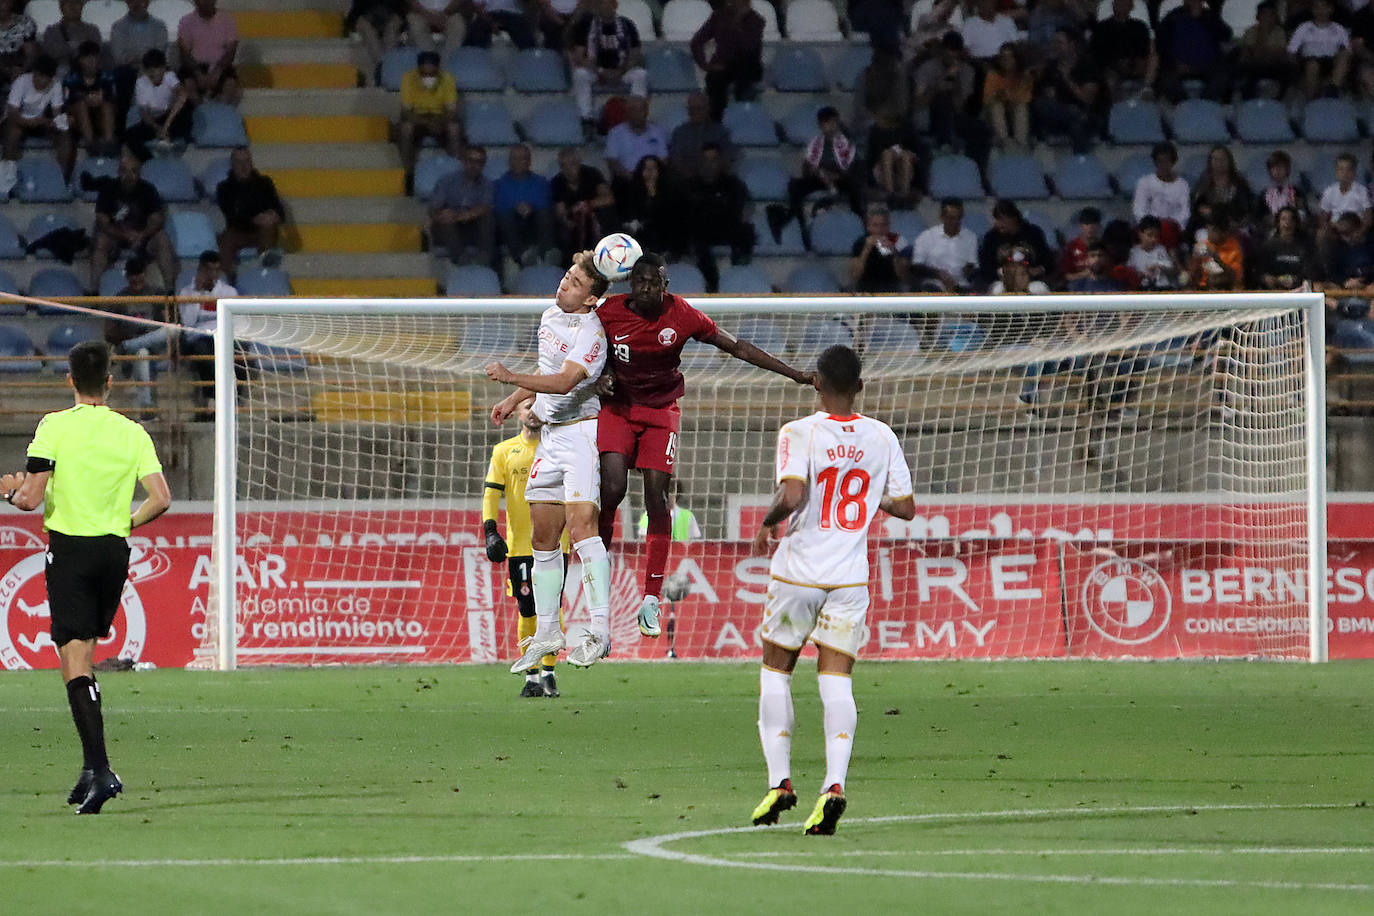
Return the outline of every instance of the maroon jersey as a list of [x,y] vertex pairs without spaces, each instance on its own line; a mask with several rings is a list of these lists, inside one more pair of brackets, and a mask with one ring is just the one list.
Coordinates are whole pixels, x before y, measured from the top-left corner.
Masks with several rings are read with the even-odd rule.
[[603,401],[658,408],[670,407],[685,391],[685,383],[679,368],[682,351],[689,339],[705,340],[712,337],[718,332],[715,322],[678,295],[666,294],[664,311],[655,322],[647,320],[630,309],[624,293],[606,298],[596,311],[605,332],[615,376],[614,393]]

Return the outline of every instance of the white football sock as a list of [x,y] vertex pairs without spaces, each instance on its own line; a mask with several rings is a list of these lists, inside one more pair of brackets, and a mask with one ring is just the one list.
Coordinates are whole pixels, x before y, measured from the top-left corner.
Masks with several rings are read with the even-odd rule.
[[610,566],[608,553],[600,536],[593,536],[572,544],[582,564],[585,595],[591,620],[591,631],[599,635],[609,636],[609,592]]
[[826,773],[822,787],[823,792],[835,783],[844,786],[853,746],[853,738],[857,723],[857,710],[853,695],[851,677],[843,675],[820,673],[818,677],[819,691],[823,706],[823,720],[825,740]]
[[564,577],[564,561],[560,550],[543,550],[533,549],[533,559],[532,582],[537,622],[536,635],[542,639],[561,630],[559,621]]
[[758,729],[768,772],[769,787],[775,787],[790,776],[791,733],[794,723],[793,701],[791,691],[791,676],[765,667],[761,669]]

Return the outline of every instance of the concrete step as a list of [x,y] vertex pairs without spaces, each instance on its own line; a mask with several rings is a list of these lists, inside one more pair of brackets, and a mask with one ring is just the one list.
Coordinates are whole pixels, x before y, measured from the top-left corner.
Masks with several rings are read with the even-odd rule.
[[283,265],[288,274],[293,278],[384,277],[396,276],[433,278],[438,275],[441,263],[437,262],[427,253],[417,251],[406,253],[339,253],[305,252],[289,255]]
[[265,171],[276,183],[279,193],[288,198],[334,197],[373,198],[398,197],[404,193],[404,175],[402,169],[318,169],[305,168],[270,170]]
[[383,141],[351,143],[313,142],[298,143],[266,142],[253,144],[253,158],[259,169],[265,171],[316,168],[323,162],[336,169],[400,169],[400,160],[395,144]]
[[367,115],[394,118],[399,110],[399,94],[375,88],[353,88],[349,91],[342,91],[338,88],[247,88],[238,109],[244,117],[266,116],[313,115]]
[[331,63],[313,62],[309,63],[271,64],[255,64],[242,66],[239,71],[243,86],[253,88],[273,88],[289,90],[349,90],[357,87],[359,74],[353,63]]
[[423,204],[412,199],[398,196],[359,199],[355,197],[331,196],[327,197],[293,197],[287,202],[291,218],[297,224],[338,223],[408,223],[420,226],[426,222],[428,212]]
[[309,297],[415,298],[434,297],[437,293],[438,285],[435,279],[428,277],[381,277],[377,276],[314,278],[293,276],[291,282],[293,293],[298,296]]
[[361,50],[345,39],[332,37],[327,39],[265,38],[245,40],[241,42],[237,58],[240,65],[255,64],[298,63],[359,63]]
[[320,10],[337,12],[342,15],[347,12],[350,4],[348,0],[218,0],[217,9],[233,12],[273,10],[284,11]]
[[288,251],[310,253],[358,253],[414,253],[420,251],[422,243],[421,225],[413,223],[359,223],[355,222],[337,223],[302,224],[298,222],[286,230],[286,246]]
[[[323,142],[343,144],[385,141],[389,139],[390,125],[387,118],[379,116],[356,115],[308,116],[256,116],[244,119],[248,134],[255,147],[260,143],[302,143],[317,144]],[[317,162],[331,162],[328,157]]]
[[334,9],[314,9],[292,10],[278,8],[270,9],[255,9],[236,11],[234,17],[240,39],[271,38],[296,38],[300,39],[339,38],[343,33],[344,14]]

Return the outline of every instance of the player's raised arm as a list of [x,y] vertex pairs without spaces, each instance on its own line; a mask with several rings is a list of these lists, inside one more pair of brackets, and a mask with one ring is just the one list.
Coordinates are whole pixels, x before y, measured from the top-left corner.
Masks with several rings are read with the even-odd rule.
[[535,393],[518,386],[512,393],[493,406],[491,413],[492,424],[498,426],[515,413],[521,403],[532,399]]
[[704,342],[711,344],[735,357],[758,367],[781,375],[799,384],[815,385],[815,373],[797,370],[749,342],[735,337],[724,330],[718,329],[713,337],[705,338]]
[[589,377],[589,368],[580,361],[569,360],[564,362],[560,371],[555,374],[529,374],[512,372],[498,361],[490,363],[486,366],[486,373],[489,379],[500,383],[516,385],[525,392],[562,395],[571,392],[580,382]]

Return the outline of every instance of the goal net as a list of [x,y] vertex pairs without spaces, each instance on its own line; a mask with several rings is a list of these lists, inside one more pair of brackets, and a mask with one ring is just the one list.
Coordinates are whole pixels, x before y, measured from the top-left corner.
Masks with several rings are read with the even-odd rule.
[[[903,443],[914,480],[918,515],[911,523],[880,515],[870,530],[871,602],[863,658],[1221,657],[1319,659],[1325,654],[1324,442],[1320,296],[1294,295],[697,299],[722,328],[806,370],[831,343],[854,345],[865,365],[860,411],[889,423]],[[233,379],[233,358],[248,366],[246,382],[218,385],[215,585],[201,656],[209,664],[496,661],[515,657],[516,612],[504,565],[486,560],[479,507],[491,448],[519,430],[491,425],[489,407],[509,390],[486,380],[484,365],[498,359],[518,371],[535,371],[536,327],[547,300],[418,300],[224,300],[220,304],[219,378]],[[693,513],[700,535],[672,545],[663,638],[641,639],[634,621],[644,577],[640,484],[633,472],[613,551],[612,658],[755,659],[769,559],[750,556],[749,543],[772,495],[775,441],[780,424],[819,409],[815,392],[693,341],[683,353],[686,384],[678,460],[678,508]],[[564,600],[570,630],[587,620],[575,555]]]

